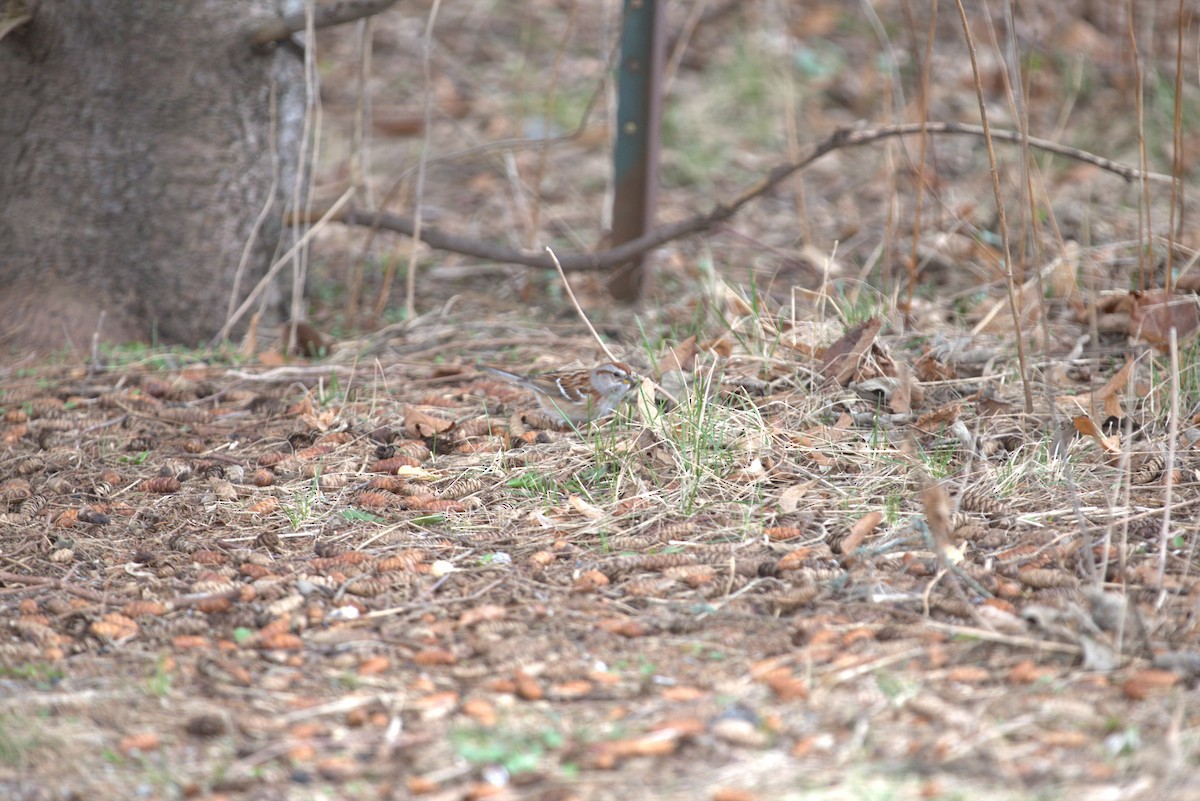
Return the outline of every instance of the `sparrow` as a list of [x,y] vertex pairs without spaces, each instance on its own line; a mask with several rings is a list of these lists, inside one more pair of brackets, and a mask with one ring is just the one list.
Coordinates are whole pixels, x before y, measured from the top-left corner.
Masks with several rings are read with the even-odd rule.
[[484,371],[532,391],[536,395],[543,412],[568,424],[581,424],[604,417],[612,413],[629,391],[638,384],[639,378],[629,365],[619,362],[607,362],[588,369],[569,369],[531,375],[521,375],[487,365],[480,366]]

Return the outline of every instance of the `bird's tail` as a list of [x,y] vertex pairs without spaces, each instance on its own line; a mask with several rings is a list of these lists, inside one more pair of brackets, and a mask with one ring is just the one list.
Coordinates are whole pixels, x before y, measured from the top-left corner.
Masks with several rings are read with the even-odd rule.
[[521,382],[526,380],[524,376],[514,373],[489,365],[478,365],[479,369],[510,381]]

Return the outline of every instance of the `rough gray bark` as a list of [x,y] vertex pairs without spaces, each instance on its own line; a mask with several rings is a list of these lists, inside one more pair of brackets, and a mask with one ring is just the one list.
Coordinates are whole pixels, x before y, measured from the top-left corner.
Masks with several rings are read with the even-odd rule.
[[[240,300],[265,272],[280,241],[282,211],[293,187],[303,113],[303,64],[294,49],[254,50],[245,33],[255,20],[287,10],[271,0],[192,0],[160,3],[141,0],[45,0],[36,4],[33,20],[0,39],[0,340],[25,348],[85,347],[103,311],[105,341],[148,340],[198,345],[218,330],[225,316],[242,253],[262,208],[272,203],[240,282]],[[272,124],[272,86],[276,118]]]

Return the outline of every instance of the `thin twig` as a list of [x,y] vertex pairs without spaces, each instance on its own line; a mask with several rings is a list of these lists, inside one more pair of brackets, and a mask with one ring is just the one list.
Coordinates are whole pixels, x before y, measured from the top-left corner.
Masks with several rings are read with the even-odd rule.
[[[422,53],[423,86],[424,90],[423,134],[419,156],[415,191],[413,245],[410,253],[406,281],[405,305],[406,319],[411,320],[416,316],[415,303],[416,275],[418,257],[420,252],[422,214],[430,135],[434,102],[433,97],[431,58],[433,47],[433,32],[442,0],[434,0],[428,16],[423,38]],[[377,316],[382,314],[382,309],[377,306],[376,311]]]
[[[1033,403],[1031,378],[1028,374],[1024,340],[1021,329],[1021,317],[1016,291],[1016,280],[1013,273],[1012,250],[999,174],[998,160],[995,153],[982,85],[982,81],[969,19],[962,0],[956,0],[971,65],[987,155],[997,215],[997,220],[1003,253],[1003,266],[1010,309],[1016,333],[1015,340],[1020,376],[1024,393],[1025,414],[1033,414]],[[1018,132],[1019,140],[1023,146],[1027,140],[1024,133]]]
[[[329,209],[324,212],[313,226],[284,254],[275,262],[235,312],[229,316],[224,325],[210,343],[213,348],[227,337],[231,329],[253,304],[255,300],[275,276],[290,260],[295,252],[304,245],[331,220],[337,219],[338,214],[354,195],[353,189],[348,189]],[[315,216],[315,212],[306,212],[304,216]]]
[[1168,594],[1164,583],[1172,512],[1172,492],[1174,484],[1174,476],[1180,405],[1179,401],[1180,389],[1179,358],[1176,328],[1171,327],[1168,332],[1170,367],[1170,411],[1168,421],[1168,439],[1163,478],[1164,487],[1163,512],[1159,541],[1158,568],[1156,584],[1160,590],[1157,605],[1160,609]]
[[0,571],[0,582],[16,583],[33,586],[50,587],[97,603],[106,604],[112,602],[106,595],[68,583],[59,579],[39,576],[30,576],[3,571]]
[[[1145,89],[1141,58],[1134,26],[1137,18],[1135,0],[1128,0],[1126,20],[1130,51],[1130,65],[1133,71],[1133,87],[1139,161],[1144,170],[1148,165],[1148,157],[1145,132]],[[1151,215],[1151,200],[1147,181],[1143,177],[1142,189],[1138,205],[1138,241],[1147,243],[1153,241],[1153,231]],[[1152,264],[1147,264],[1150,247],[1143,246],[1138,248],[1139,274],[1139,289],[1145,290],[1150,284],[1150,275],[1154,268]]]
[[[777,166],[761,179],[730,200],[678,222],[660,226],[638,238],[601,252],[568,255],[558,258],[564,272],[605,271],[630,261],[668,242],[710,229],[734,216],[747,204],[772,190],[795,174],[829,153],[846,148],[866,145],[890,137],[916,135],[920,133],[977,136],[984,136],[982,127],[960,123],[914,123],[870,129],[837,131],[813,147],[808,155],[797,161]],[[540,269],[554,269],[554,262],[545,252],[514,249],[428,227],[421,227],[420,240],[429,247],[487,260]],[[1172,182],[1171,176],[1149,173],[1076,149],[1032,137],[1024,139],[1015,131],[991,130],[992,140],[1020,144],[1094,165],[1128,180],[1139,178],[1154,181]],[[387,213],[362,210],[351,207],[331,218],[345,224],[384,229],[412,237],[417,229],[412,218]],[[294,224],[304,224],[319,212],[315,210],[290,220]]]
[[616,361],[616,358],[599,336],[578,301],[558,259],[554,253],[553,249],[547,246],[546,251],[552,259],[561,279],[568,297],[585,325],[601,348],[611,361]]
[[950,624],[926,618],[921,622],[927,627],[946,632],[953,636],[972,637],[985,641],[1020,647],[1077,655],[1082,653],[1082,648],[1078,645],[1051,640],[1039,639],[1027,636],[1006,634],[998,631],[976,628],[955,624]]

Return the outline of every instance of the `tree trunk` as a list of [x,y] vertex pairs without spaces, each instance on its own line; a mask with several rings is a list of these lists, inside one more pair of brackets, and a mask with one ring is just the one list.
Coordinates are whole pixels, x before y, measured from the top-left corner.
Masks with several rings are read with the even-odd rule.
[[[253,21],[280,12],[273,0],[187,0],[183,2],[145,2],[141,0],[43,0],[35,5],[33,20],[0,38],[0,340],[24,348],[86,347],[104,312],[102,338],[109,341],[150,340],[197,345],[219,330],[235,292],[239,302],[265,273],[280,243],[282,211],[293,190],[304,110],[303,58],[293,47],[254,52],[244,36]],[[251,243],[243,277],[236,277],[247,243]],[[270,209],[257,233],[254,225],[266,207]]]

